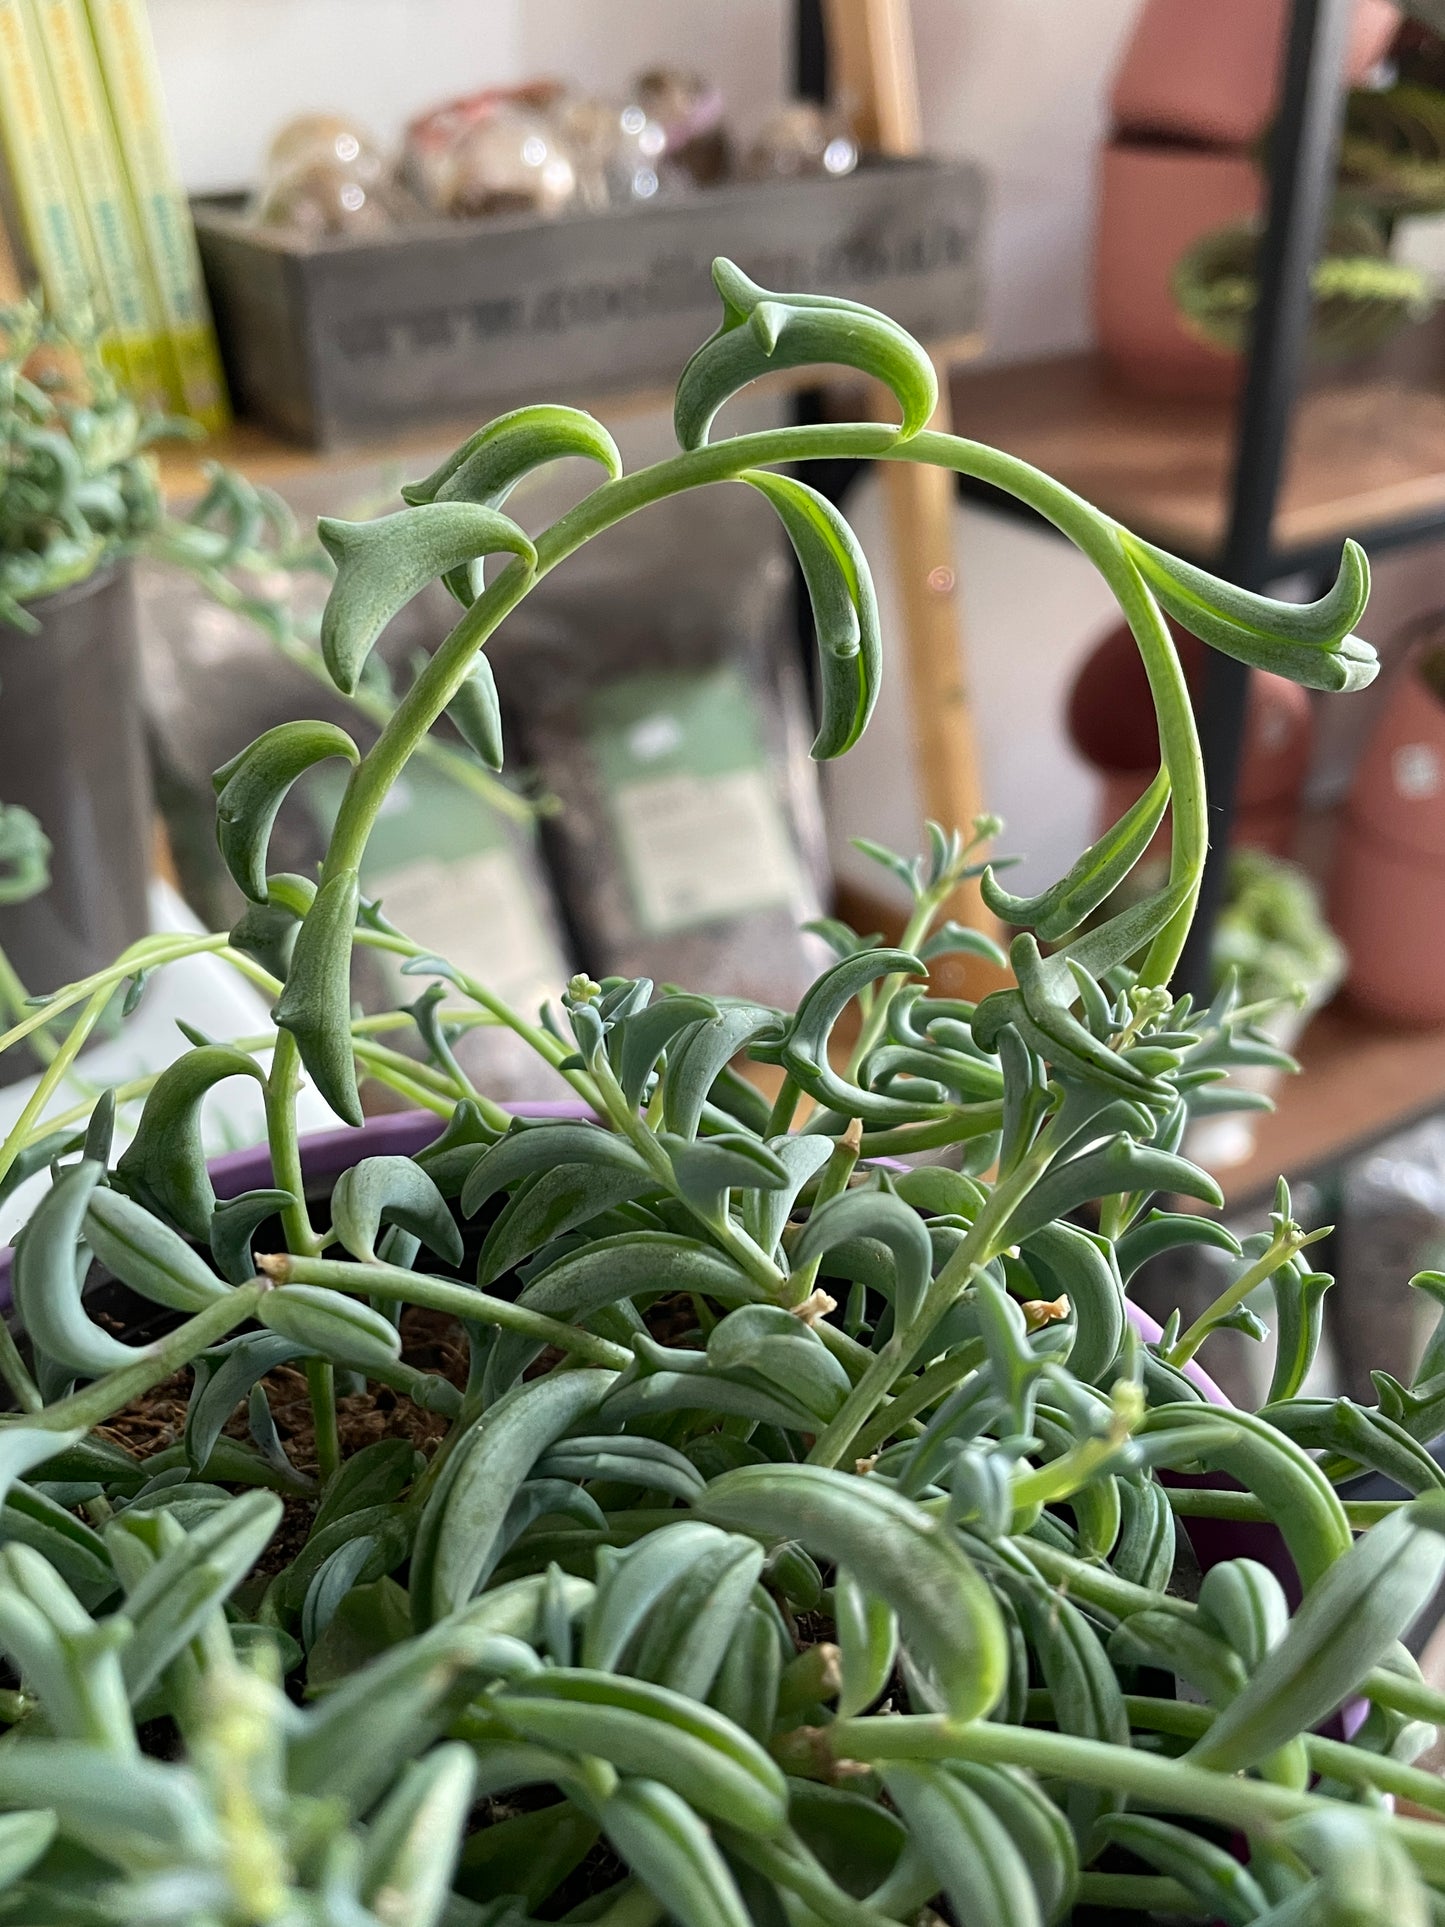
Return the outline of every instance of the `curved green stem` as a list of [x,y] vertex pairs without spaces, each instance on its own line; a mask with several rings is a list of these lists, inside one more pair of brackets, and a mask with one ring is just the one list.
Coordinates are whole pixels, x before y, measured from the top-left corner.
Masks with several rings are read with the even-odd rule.
[[114,988],[106,985],[94,991],[49,1063],[0,1148],[0,1179],[8,1173],[32,1128],[107,1008]]
[[[1374,1788],[1408,1800],[1430,1811],[1445,1814],[1445,1781],[1438,1775],[1357,1746],[1311,1734],[1303,1735],[1306,1754],[1313,1771],[1351,1785]],[[1216,1716],[1211,1708],[1193,1703],[1128,1695],[1124,1700],[1131,1726],[1193,1741],[1208,1731]],[[1033,1693],[1030,1694],[1029,1717],[1052,1718],[1051,1708],[1040,1705],[1036,1715]]]
[[1166,1876],[1087,1872],[1079,1876],[1077,1898],[1080,1905],[1091,1908],[1135,1911],[1198,1918],[1200,1910],[1195,1898],[1178,1882]]
[[[0,1001],[4,1004],[14,1021],[22,1021],[26,1015],[29,994],[14,969],[4,949],[0,946]],[[45,1031],[33,1032],[32,1049],[44,1064],[52,1060],[57,1047],[54,1040]]]
[[1242,1304],[1303,1246],[1304,1233],[1293,1235],[1296,1228],[1291,1226],[1279,1232],[1256,1262],[1246,1268],[1184,1331],[1166,1355],[1167,1362],[1178,1368],[1193,1358],[1204,1341],[1223,1318]]
[[305,1180],[300,1157],[295,1101],[300,1084],[300,1054],[293,1034],[280,1030],[273,1049],[271,1066],[264,1085],[266,1125],[275,1185],[291,1194],[292,1202],[284,1208],[281,1215],[288,1247],[299,1254],[309,1254],[320,1248],[305,1204]]
[[[459,990],[531,1047],[535,1053],[569,1083],[580,1098],[596,1111],[601,1109],[596,1087],[584,1071],[562,1068],[574,1053],[572,1047],[539,1024],[532,1023],[476,978],[450,964],[452,980]],[[425,946],[399,934],[358,929],[356,940],[364,946],[411,958],[432,954]]]
[[[1133,1748],[1037,1729],[990,1721],[959,1723],[941,1715],[889,1715],[839,1720],[830,1727],[813,1730],[812,1737],[834,1760],[963,1760],[1024,1767],[1042,1775],[1122,1792],[1146,1804],[1210,1819],[1257,1836],[1288,1820],[1356,1810],[1338,1801],[1263,1781],[1225,1774]],[[1393,1818],[1391,1833],[1432,1882],[1445,1878],[1445,1834],[1436,1823]]]
[[[695,487],[735,479],[747,468],[827,458],[902,460],[939,466],[1001,487],[1051,521],[1094,563],[1115,594],[1139,644],[1158,711],[1162,752],[1173,790],[1174,828],[1172,876],[1197,884],[1207,837],[1199,743],[1181,666],[1157,604],[1120,543],[1116,525],[1077,495],[1017,458],[967,439],[926,430],[902,441],[897,428],[876,424],[842,423],[772,429],[708,444],[600,486],[537,539],[535,569],[516,559],[479,595],[404,696],[374,746],[351,773],[323,870],[325,880],[359,866],[374,820],[397,774],[465,681],[472,658],[536,583],[589,539],[646,506]],[[1193,894],[1151,948],[1142,973],[1145,983],[1166,982],[1177,960],[1193,904]]]

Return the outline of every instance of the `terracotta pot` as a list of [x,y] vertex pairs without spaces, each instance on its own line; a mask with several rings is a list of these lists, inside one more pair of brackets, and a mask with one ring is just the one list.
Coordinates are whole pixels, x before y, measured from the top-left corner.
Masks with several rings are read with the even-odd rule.
[[1259,171],[1246,155],[1116,139],[1103,149],[1096,231],[1093,297],[1096,338],[1111,372],[1126,386],[1165,397],[1221,397],[1238,391],[1242,361],[1238,355],[1210,346],[1189,333],[1180,317],[1170,281],[1180,259],[1196,241],[1216,229],[1257,215],[1263,192]]
[[[1113,123],[1119,132],[1157,134],[1230,146],[1247,146],[1264,134],[1274,114],[1289,0],[1145,0],[1115,79],[1110,101]],[[1346,66],[1349,82],[1356,85],[1384,56],[1399,25],[1399,14],[1386,0],[1356,0]]]
[[1349,951],[1348,993],[1363,1009],[1388,1020],[1419,1027],[1445,1024],[1445,704],[1421,678],[1418,655],[1399,674],[1368,742],[1345,809],[1331,887],[1331,920]]
[[[140,695],[135,608],[129,567],[116,563],[70,588],[36,600],[29,607],[41,626],[34,634],[0,624],[0,800],[31,810],[52,843],[50,886],[28,901],[0,907],[0,942],[20,978],[32,992],[47,992],[102,968],[150,929],[147,896],[151,847],[150,782]],[[0,1069],[0,1081],[31,1071],[24,1052]]]
[[1349,821],[1393,846],[1445,862],[1445,704],[1420,675],[1418,655],[1399,670],[1354,776],[1346,810]]
[[[1078,673],[1068,702],[1067,727],[1074,748],[1104,777],[1097,827],[1106,829],[1143,793],[1158,767],[1158,739],[1153,702],[1137,647],[1127,626],[1120,624],[1097,645]],[[1306,691],[1282,678],[1256,670],[1251,676],[1244,749],[1237,800],[1235,837],[1239,842],[1287,856],[1292,845],[1313,743],[1313,712]],[[1193,700],[1199,701],[1206,661],[1205,645],[1170,623]]]

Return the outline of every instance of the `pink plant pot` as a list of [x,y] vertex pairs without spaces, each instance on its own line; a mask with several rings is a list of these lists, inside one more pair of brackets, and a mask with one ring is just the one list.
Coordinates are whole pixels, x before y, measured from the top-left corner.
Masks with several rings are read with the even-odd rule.
[[1371,1016],[1405,1027],[1427,1029],[1445,1025],[1445,859],[1433,858],[1386,841],[1348,819],[1340,830],[1330,897],[1330,921],[1346,948],[1350,960],[1346,988],[1350,1000]]
[[[1095,647],[1078,673],[1069,698],[1067,724],[1071,742],[1104,779],[1097,824],[1100,832],[1116,821],[1144,791],[1157,769],[1158,739],[1153,702],[1138,649],[1126,625],[1118,625]],[[1313,712],[1306,691],[1282,678],[1261,671],[1252,674],[1237,805],[1235,840],[1280,855],[1290,854],[1313,745]],[[1198,701],[1206,664],[1205,646],[1171,623],[1193,700]],[[1167,848],[1167,825],[1150,848]]]
[[1130,388],[1165,397],[1224,397],[1237,392],[1242,364],[1240,356],[1213,347],[1191,334],[1181,320],[1171,281],[1179,260],[1198,239],[1219,228],[1257,215],[1263,190],[1258,170],[1246,155],[1115,139],[1104,148],[1101,163],[1094,269],[1093,304],[1097,342],[1113,377]]
[[[1274,115],[1289,0],[1145,0],[1115,78],[1110,105],[1116,130],[1133,134],[1152,134],[1228,146],[1248,146],[1264,134]],[[1346,64],[1348,81],[1357,85],[1385,55],[1399,25],[1399,14],[1386,0],[1356,0]]]
[[1401,668],[1367,744],[1347,803],[1336,852],[1330,897],[1330,917],[1349,953],[1348,993],[1362,1009],[1387,1021],[1419,1028],[1445,1024],[1445,705],[1418,673],[1418,656]]

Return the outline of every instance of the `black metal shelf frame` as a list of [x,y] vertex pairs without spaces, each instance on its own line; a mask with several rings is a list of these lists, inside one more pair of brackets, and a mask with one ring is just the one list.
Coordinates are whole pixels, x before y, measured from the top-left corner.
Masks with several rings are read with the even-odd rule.
[[[1279,572],[1272,532],[1293,412],[1303,371],[1311,307],[1311,277],[1330,207],[1344,100],[1342,79],[1353,0],[1294,0],[1284,52],[1279,114],[1272,133],[1267,222],[1260,250],[1257,299],[1238,421],[1229,515],[1220,573],[1241,587],[1263,591]],[[1191,936],[1180,965],[1179,982],[1208,996],[1210,946],[1223,891],[1224,865],[1233,816],[1245,720],[1248,670],[1231,659],[1210,651],[1200,714],[1200,728],[1210,806],[1210,852]]]
[[[1239,409],[1225,539],[1219,552],[1190,557],[1243,587],[1260,590],[1290,574],[1333,571],[1342,534],[1276,552],[1272,534],[1293,417],[1304,371],[1310,318],[1312,268],[1318,256],[1331,203],[1344,101],[1343,72],[1354,0],[1293,0],[1283,53],[1278,115],[1271,135],[1268,207],[1259,260],[1259,288]],[[1191,938],[1176,978],[1181,987],[1207,992],[1210,945],[1220,902],[1242,745],[1248,677],[1244,666],[1210,651],[1199,720],[1210,803],[1210,852]],[[806,98],[827,99],[827,51],[821,0],[798,0],[795,14],[794,73],[798,91]],[[1445,509],[1394,518],[1367,533],[1371,550],[1402,546],[1445,532]],[[987,488],[961,481],[961,492],[1035,519],[1030,511]],[[831,478],[834,493],[845,491],[856,465]]]

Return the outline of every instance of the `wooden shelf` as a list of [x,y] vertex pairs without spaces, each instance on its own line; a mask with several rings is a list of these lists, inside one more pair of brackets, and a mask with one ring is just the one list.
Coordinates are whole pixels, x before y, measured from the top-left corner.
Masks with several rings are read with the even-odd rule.
[[[1224,537],[1236,407],[1231,400],[1166,400],[1129,392],[1112,379],[1097,354],[1084,354],[954,374],[953,413],[958,432],[1002,448],[1050,473],[1133,529],[1201,560],[1217,554]],[[1349,533],[1366,541],[1392,526],[1438,517],[1445,528],[1445,323],[1412,329],[1370,359],[1316,379],[1299,402],[1274,539],[1276,553],[1285,558],[1333,546]]]
[[1280,1174],[1292,1181],[1313,1176],[1445,1106],[1445,1029],[1425,1032],[1387,1027],[1339,1001],[1317,1015],[1294,1052],[1302,1067],[1300,1074],[1287,1080],[1279,1092],[1275,1113],[1259,1118],[1255,1148],[1249,1160],[1217,1173],[1230,1210],[1267,1198]]
[[[347,468],[427,463],[460,443],[485,421],[488,411],[480,409],[470,416],[414,426],[368,441],[317,449],[284,439],[271,430],[249,421],[239,422],[223,434],[202,442],[167,442],[156,450],[166,497],[181,505],[204,492],[208,463],[223,462],[256,483],[285,492],[288,486],[301,486]],[[671,388],[590,396],[568,393],[563,375],[554,399],[588,409],[613,426],[643,412],[672,410],[673,394]],[[978,356],[983,344],[980,334],[969,333],[926,344],[939,370],[954,368]],[[818,386],[820,370],[807,367],[777,372],[755,385],[758,392],[789,393]]]

